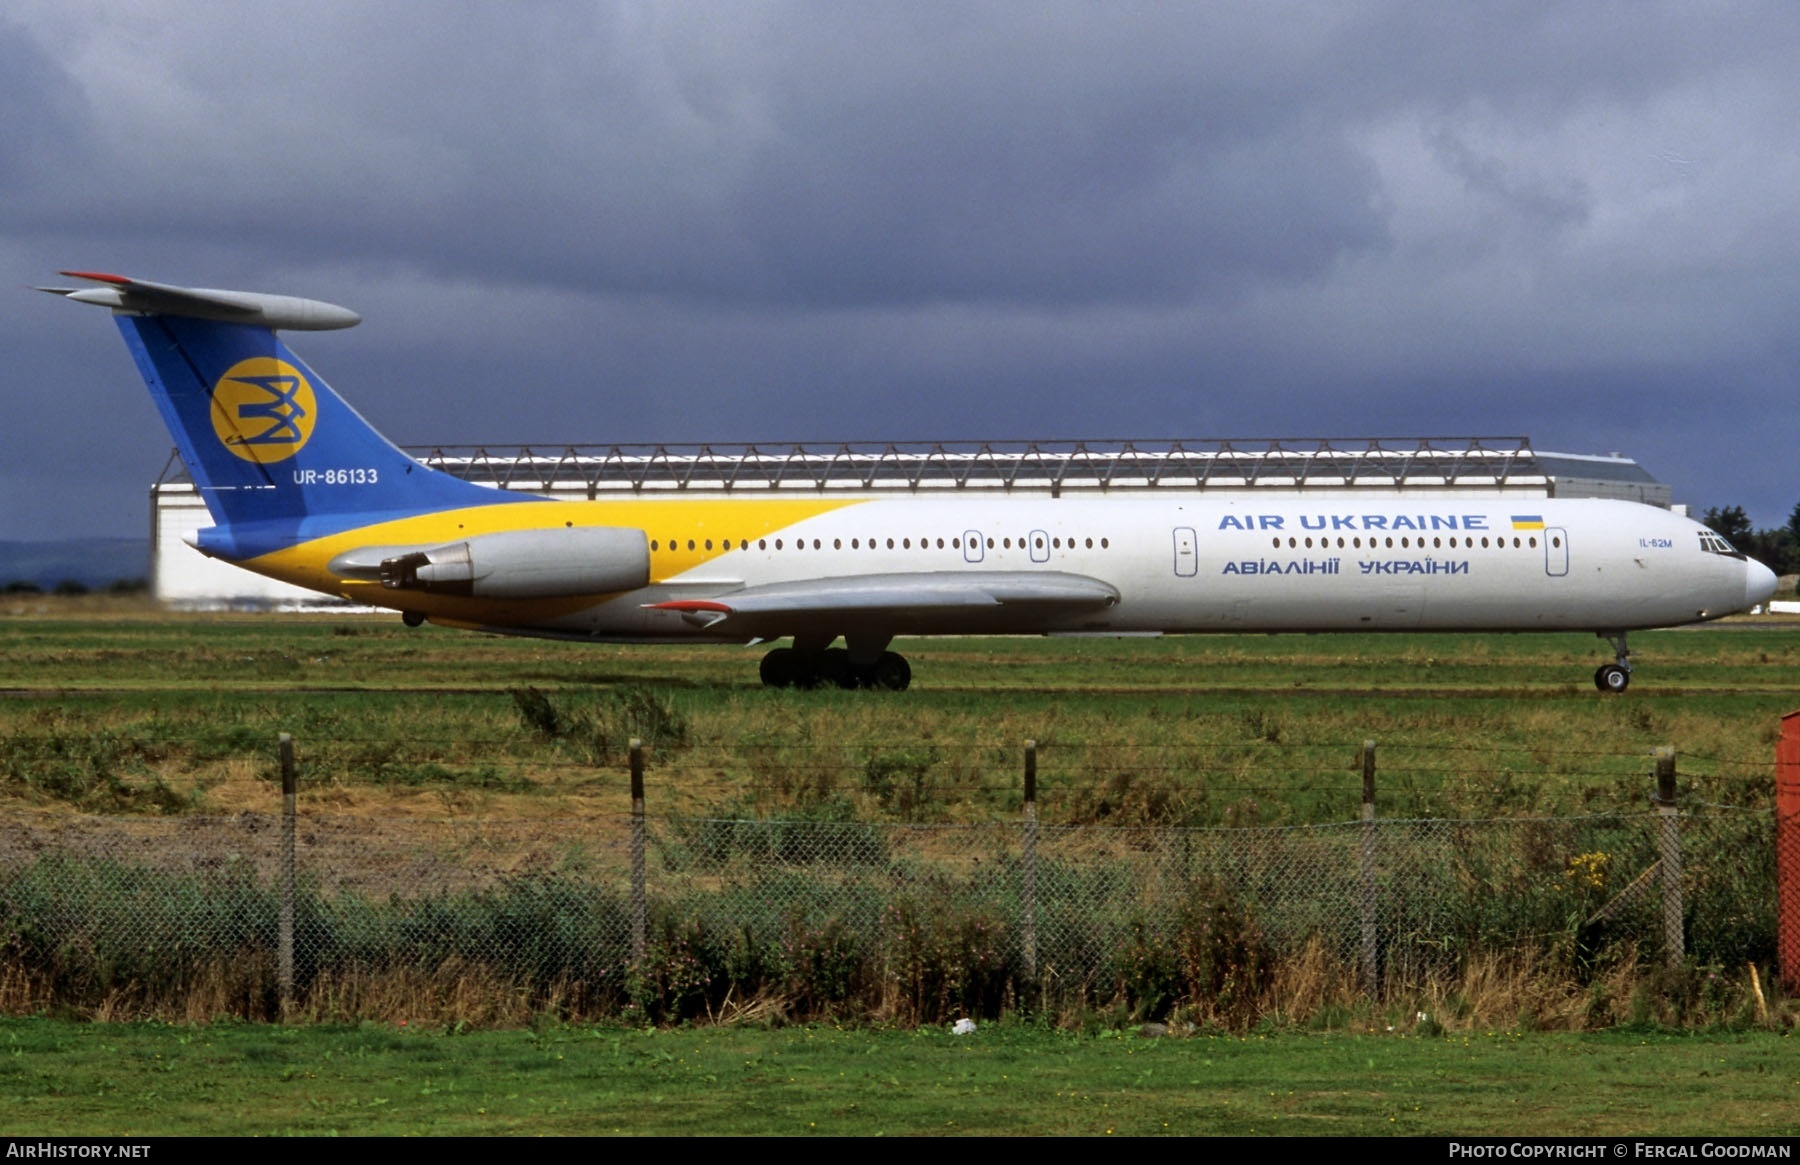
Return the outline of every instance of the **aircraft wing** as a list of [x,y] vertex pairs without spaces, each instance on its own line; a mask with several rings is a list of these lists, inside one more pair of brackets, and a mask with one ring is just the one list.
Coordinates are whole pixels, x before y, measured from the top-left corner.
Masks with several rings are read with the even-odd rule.
[[814,579],[751,586],[709,598],[671,600],[645,605],[651,609],[679,611],[691,622],[708,630],[766,638],[795,633],[796,628],[882,626],[902,631],[917,625],[961,621],[1006,626],[1009,615],[1027,616],[1035,622],[1112,607],[1121,599],[1118,589],[1101,580],[1076,574],[1046,571],[969,571],[905,573]]

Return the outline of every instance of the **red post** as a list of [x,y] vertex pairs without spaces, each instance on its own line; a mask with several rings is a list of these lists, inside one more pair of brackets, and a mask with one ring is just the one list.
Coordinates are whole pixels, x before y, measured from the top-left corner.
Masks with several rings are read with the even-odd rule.
[[1789,992],[1800,992],[1800,710],[1783,715],[1775,765],[1776,798],[1775,803],[1776,820],[1775,839],[1777,875],[1778,918],[1777,952],[1783,984]]

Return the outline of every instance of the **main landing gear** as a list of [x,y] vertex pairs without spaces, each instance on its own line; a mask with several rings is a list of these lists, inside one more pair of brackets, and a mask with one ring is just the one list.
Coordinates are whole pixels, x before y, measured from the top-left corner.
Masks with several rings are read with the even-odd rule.
[[885,641],[870,652],[857,650],[858,644],[848,648],[810,648],[801,644],[791,648],[777,648],[766,653],[760,664],[760,678],[765,687],[810,689],[830,685],[845,689],[866,689],[904,690],[910,683],[911,669],[903,656],[885,649]]
[[1632,670],[1630,662],[1625,633],[1601,633],[1596,636],[1607,640],[1614,647],[1616,655],[1616,663],[1603,665],[1596,670],[1594,678],[1596,686],[1600,691],[1615,694],[1623,693],[1628,687]]

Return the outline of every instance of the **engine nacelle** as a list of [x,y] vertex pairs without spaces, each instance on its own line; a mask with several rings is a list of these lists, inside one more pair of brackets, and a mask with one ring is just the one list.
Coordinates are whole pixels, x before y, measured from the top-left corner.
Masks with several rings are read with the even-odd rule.
[[646,531],[632,528],[588,527],[502,532],[476,536],[459,542],[382,560],[379,575],[383,588],[485,598],[518,599],[569,597],[630,591],[647,585],[651,569]]

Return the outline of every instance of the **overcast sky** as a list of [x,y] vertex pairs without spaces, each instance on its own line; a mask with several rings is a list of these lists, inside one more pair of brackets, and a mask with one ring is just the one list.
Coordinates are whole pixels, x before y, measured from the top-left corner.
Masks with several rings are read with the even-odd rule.
[[1527,435],[1539,449],[1632,455],[1690,505],[1744,504],[1758,526],[1782,524],[1799,498],[1800,366],[1800,4],[1770,3],[1056,3],[593,3],[419,4],[9,1],[0,13],[0,266],[13,288],[0,315],[0,539],[144,534],[148,487],[172,446],[107,316],[24,290],[66,267],[328,299],[364,313],[356,330],[293,337],[295,349],[398,443]]

